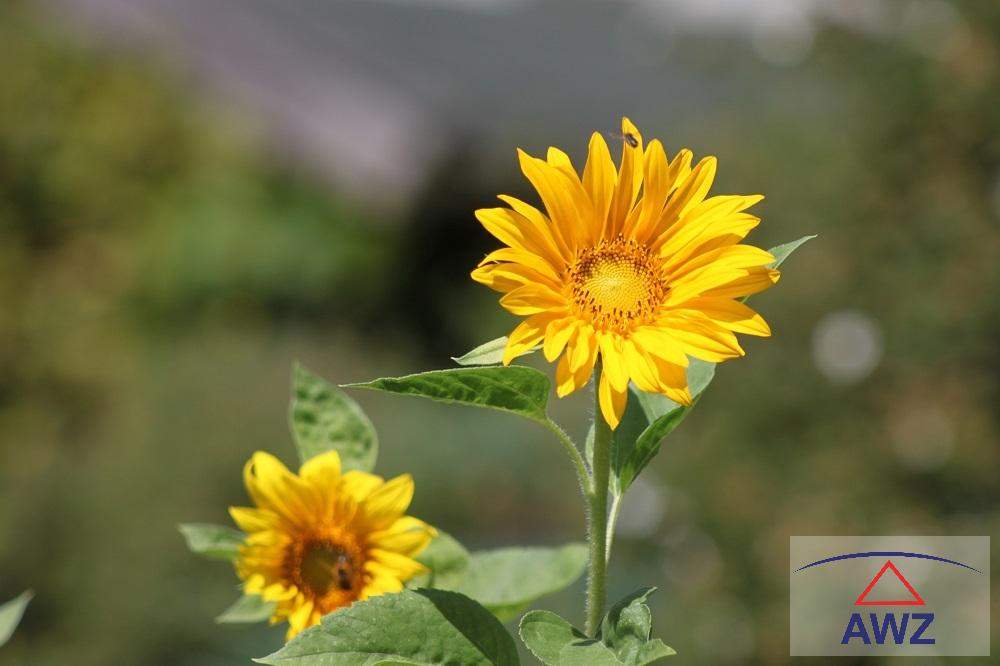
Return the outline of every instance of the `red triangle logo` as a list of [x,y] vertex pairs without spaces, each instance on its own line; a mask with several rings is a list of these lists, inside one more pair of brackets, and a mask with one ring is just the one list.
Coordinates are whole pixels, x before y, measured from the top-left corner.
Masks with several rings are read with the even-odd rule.
[[[916,590],[906,579],[895,565],[889,560],[882,567],[855,601],[855,606],[923,606],[925,602]],[[912,596],[910,599],[903,599],[887,600],[881,599],[869,600],[868,595],[887,571],[891,571],[900,582]]]

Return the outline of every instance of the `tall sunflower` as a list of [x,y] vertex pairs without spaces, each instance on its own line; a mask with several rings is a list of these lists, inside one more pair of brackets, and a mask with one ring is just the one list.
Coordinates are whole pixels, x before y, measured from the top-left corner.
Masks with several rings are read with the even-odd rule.
[[323,615],[369,597],[402,590],[404,582],[427,569],[413,559],[430,541],[437,532],[423,521],[404,515],[414,493],[413,478],[405,474],[388,481],[361,471],[341,472],[340,458],[334,450],[315,457],[303,464],[298,475],[291,473],[275,456],[262,452],[255,453],[244,468],[245,487],[256,508],[230,507],[230,514],[239,527],[248,534],[235,566],[244,584],[244,593],[260,595],[266,601],[277,602],[271,624],[288,621],[287,639],[318,622]]
[[771,335],[763,318],[738,300],[776,284],[780,273],[768,266],[775,258],[764,250],[739,243],[761,220],[745,211],[764,197],[732,195],[706,197],[716,173],[716,159],[708,156],[692,167],[692,152],[684,148],[669,162],[661,142],[653,139],[645,148],[639,130],[626,117],[622,122],[623,147],[620,168],[616,169],[602,135],[593,133],[581,179],[565,152],[550,147],[545,160],[518,151],[521,169],[541,197],[545,212],[511,196],[498,197],[510,207],[479,209],[475,215],[487,230],[507,246],[489,253],[472,273],[473,279],[505,294],[499,303],[512,314],[527,317],[510,334],[504,357],[504,365],[540,344],[548,362],[559,360],[556,373],[558,395],[563,398],[588,382],[599,356],[603,364],[598,391],[601,410],[610,427],[617,427],[626,405],[629,380],[643,391],[663,394],[681,404],[692,404],[685,371],[689,356],[716,363],[745,354],[734,334]]

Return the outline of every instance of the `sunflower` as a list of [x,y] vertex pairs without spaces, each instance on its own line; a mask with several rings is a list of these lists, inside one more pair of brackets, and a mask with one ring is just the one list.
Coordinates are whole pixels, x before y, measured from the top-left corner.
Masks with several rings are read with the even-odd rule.
[[521,169],[540,196],[545,212],[511,196],[498,197],[509,207],[476,210],[477,220],[506,246],[490,253],[472,273],[473,279],[505,294],[499,302],[508,312],[525,318],[510,334],[503,360],[504,364],[540,345],[548,362],[559,360],[556,372],[557,394],[562,398],[588,383],[599,356],[602,368],[597,395],[604,418],[615,429],[625,409],[629,381],[643,391],[662,394],[685,406],[693,402],[684,371],[692,357],[715,363],[744,355],[735,333],[769,337],[771,331],[761,316],[739,301],[776,283],[780,272],[769,267],[775,257],[762,249],[739,243],[761,220],[745,211],[764,197],[757,195],[707,196],[716,172],[716,159],[708,156],[692,167],[692,152],[684,148],[669,162],[661,142],[653,139],[645,148],[638,130],[626,117],[622,123],[623,146],[620,167],[616,170],[603,136],[594,132],[581,178],[564,151],[550,147],[545,160],[518,151]]
[[437,532],[423,521],[404,515],[415,490],[411,476],[403,475],[388,481],[368,473],[353,470],[342,474],[339,455],[334,450],[317,456],[303,464],[298,475],[292,473],[275,457],[262,451],[254,454],[243,469],[246,489],[256,508],[230,507],[230,515],[247,536],[235,565],[246,594],[258,595],[276,604],[271,624],[288,621],[287,639],[318,622],[323,615],[369,597],[402,590],[404,582],[427,569],[413,559],[430,541]]

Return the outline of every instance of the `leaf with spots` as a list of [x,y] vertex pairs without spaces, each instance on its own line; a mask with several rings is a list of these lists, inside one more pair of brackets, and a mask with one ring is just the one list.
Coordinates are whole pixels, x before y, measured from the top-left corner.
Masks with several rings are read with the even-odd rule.
[[335,386],[308,371],[297,363],[293,368],[292,397],[289,415],[291,428],[300,459],[304,462],[317,455],[333,449],[339,453],[343,470],[371,471],[374,467],[378,451],[378,443],[375,430],[370,421],[358,405]]

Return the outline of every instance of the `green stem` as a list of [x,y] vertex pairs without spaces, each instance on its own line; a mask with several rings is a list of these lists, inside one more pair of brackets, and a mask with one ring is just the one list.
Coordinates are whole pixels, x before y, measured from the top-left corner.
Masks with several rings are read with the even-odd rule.
[[606,541],[606,560],[610,562],[616,526],[621,507],[622,495],[615,493],[612,498],[607,528]]
[[582,495],[587,499],[591,492],[591,480],[583,457],[575,443],[559,425],[550,419],[548,419],[543,423],[545,427],[556,435],[570,459],[574,464]]
[[593,469],[589,499],[589,512],[588,537],[590,548],[590,555],[588,577],[586,633],[590,636],[595,636],[602,620],[606,598],[608,495],[610,471],[610,447],[612,432],[601,412],[599,401],[600,366],[596,366],[594,373],[595,398],[594,419]]

